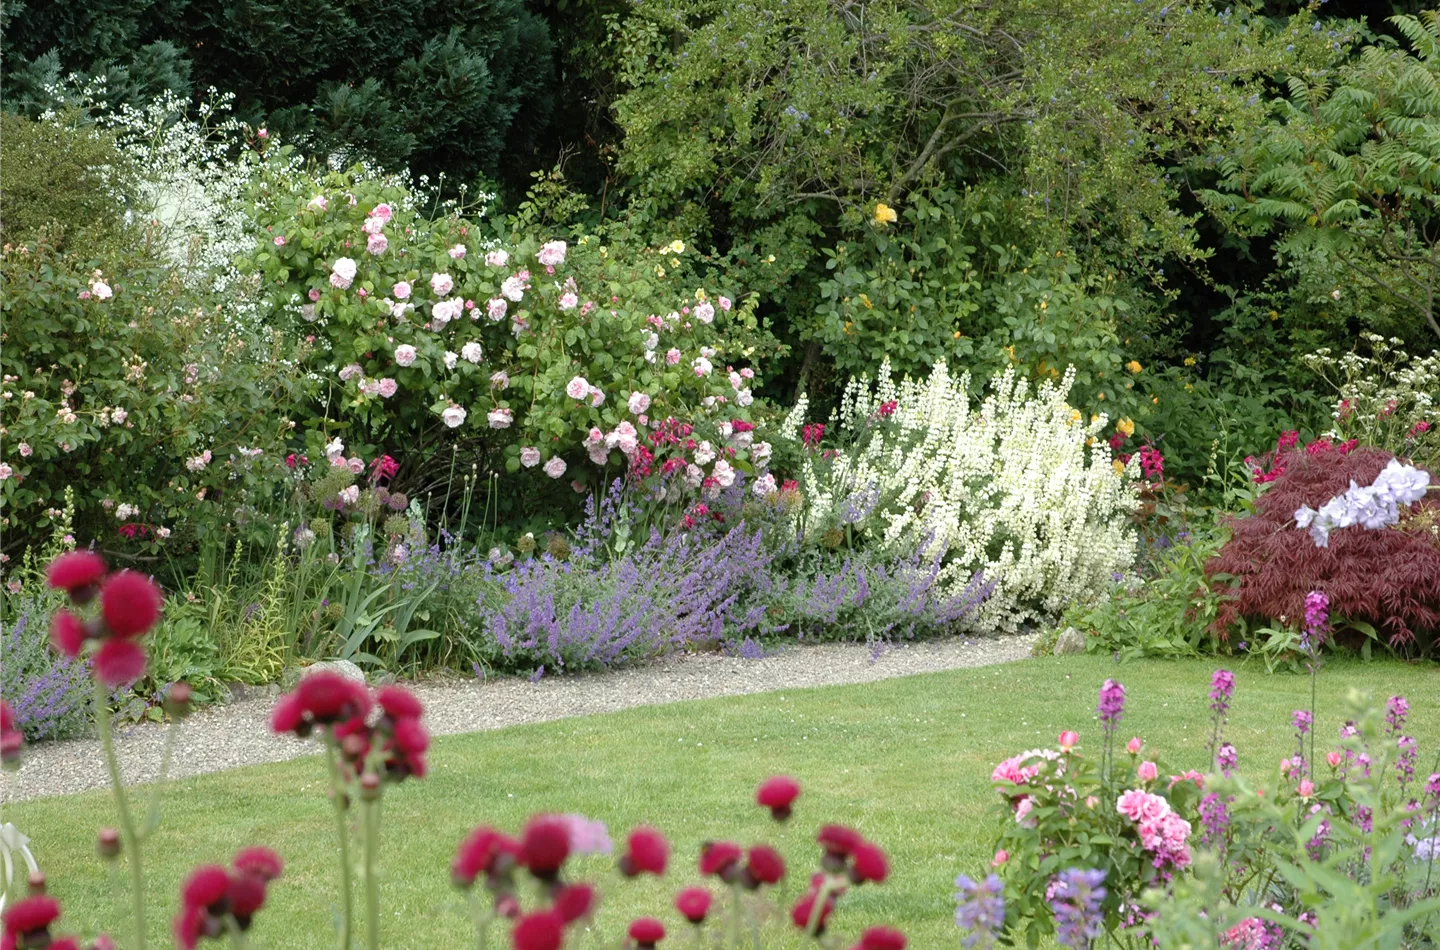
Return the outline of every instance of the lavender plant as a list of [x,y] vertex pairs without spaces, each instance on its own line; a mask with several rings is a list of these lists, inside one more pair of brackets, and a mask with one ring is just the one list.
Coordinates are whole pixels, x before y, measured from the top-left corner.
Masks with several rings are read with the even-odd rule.
[[54,606],[50,599],[22,585],[11,601],[11,608],[0,622],[0,697],[10,704],[19,728],[27,740],[69,737],[86,729],[90,723],[92,686],[88,661],[66,657],[50,650],[47,626]]

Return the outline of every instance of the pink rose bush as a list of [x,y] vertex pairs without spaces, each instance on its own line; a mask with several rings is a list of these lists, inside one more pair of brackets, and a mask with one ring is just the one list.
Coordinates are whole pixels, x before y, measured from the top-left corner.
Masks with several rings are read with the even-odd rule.
[[[669,265],[683,243],[659,248],[628,248],[583,237],[573,240],[524,238],[503,247],[482,248],[488,230],[461,216],[423,219],[408,195],[353,173],[332,173],[258,211],[260,226],[290,236],[282,247],[268,242],[245,266],[261,275],[275,303],[296,313],[296,328],[313,335],[304,366],[316,382],[309,429],[322,430],[326,413],[337,422],[361,426],[350,434],[361,446],[421,442],[427,430],[458,441],[501,447],[507,470],[518,474],[533,467],[521,457],[564,458],[565,468],[592,486],[620,471],[643,477],[654,467],[650,434],[672,417],[705,431],[736,418],[749,423],[759,359],[776,346],[756,325],[752,298],[741,303],[696,287],[684,269]],[[739,440],[716,473],[710,463],[701,477],[724,488],[735,471],[755,475],[750,446]],[[654,263],[662,257],[668,280],[657,280]],[[324,397],[337,384],[348,395],[343,400]]]

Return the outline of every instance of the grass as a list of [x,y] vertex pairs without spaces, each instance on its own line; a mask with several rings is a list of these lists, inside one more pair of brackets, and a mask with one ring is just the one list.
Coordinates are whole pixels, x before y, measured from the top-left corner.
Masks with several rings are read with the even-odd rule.
[[[1122,735],[1141,735],[1176,767],[1204,767],[1210,662],[1137,661],[1118,668],[1106,659],[1051,658],[881,682],[684,703],[436,740],[430,777],[386,791],[382,935],[389,948],[473,945],[462,902],[448,883],[448,866],[459,838],[480,822],[515,831],[532,811],[577,812],[605,821],[618,841],[633,824],[654,823],[672,837],[677,857],[665,881],[616,882],[608,859],[586,858],[577,873],[602,885],[599,925],[611,946],[632,916],[654,914],[679,931],[670,896],[696,877],[693,862],[701,841],[720,838],[776,843],[787,856],[794,877],[814,866],[813,830],[825,821],[849,823],[887,849],[893,862],[891,883],[856,890],[843,899],[835,924],[847,936],[881,921],[904,928],[916,948],[959,946],[953,920],[953,877],[984,872],[992,851],[996,799],[987,780],[994,762],[1023,749],[1051,743],[1062,728],[1077,728],[1086,743],[1099,740],[1094,708],[1099,683],[1113,675],[1130,689]],[[152,944],[169,945],[160,932],[175,909],[179,880],[196,863],[223,862],[243,844],[269,844],[282,852],[289,865],[252,930],[253,944],[271,949],[330,945],[336,903],[333,829],[320,760],[311,758],[183,780],[167,791],[161,827],[147,847]],[[63,931],[126,933],[123,868],[109,872],[94,852],[95,829],[115,822],[108,794],[92,793],[9,806],[5,817],[27,834],[65,912]],[[1288,713],[1309,703],[1308,678],[1264,675],[1253,667],[1241,667],[1229,735],[1240,751],[1242,771],[1269,777],[1292,744]],[[1334,662],[1322,673],[1316,723],[1321,737],[1336,735],[1339,700],[1352,685],[1383,698],[1401,692],[1412,700],[1425,769],[1440,739],[1440,721],[1428,715],[1440,693],[1433,666]],[[751,804],[755,784],[779,771],[797,776],[805,788],[792,824],[780,831]],[[789,935],[766,946],[801,945]]]

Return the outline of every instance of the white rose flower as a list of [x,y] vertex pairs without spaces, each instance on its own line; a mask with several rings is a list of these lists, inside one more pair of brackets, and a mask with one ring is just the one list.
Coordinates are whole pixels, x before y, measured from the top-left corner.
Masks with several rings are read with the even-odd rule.
[[477,364],[483,359],[483,352],[479,342],[472,341],[465,344],[460,352],[460,357],[473,364]]
[[501,407],[488,412],[487,417],[489,427],[495,429],[503,429],[507,428],[511,425],[513,414],[511,410],[505,407]]
[[713,447],[708,441],[701,441],[697,447],[694,454],[694,460],[696,464],[701,465],[707,464],[716,458],[716,453]]
[[634,392],[629,396],[628,405],[629,410],[632,414],[637,415],[647,412],[651,404],[651,400],[647,393],[640,392]]
[[336,260],[332,266],[330,281],[331,285],[338,289],[344,290],[350,287],[357,273],[357,265],[355,261],[347,257],[343,257]]
[[520,449],[519,457],[522,465],[527,468],[532,468],[539,464],[541,456],[539,450],[535,447],[527,446]]
[[459,354],[451,351],[446,351],[443,357],[444,364],[449,371],[455,369],[459,359]]
[[723,487],[729,487],[734,483],[735,477],[735,471],[725,459],[720,459],[715,462],[712,472],[718,483]]
[[519,302],[523,297],[525,286],[525,282],[517,276],[512,276],[507,278],[502,282],[501,289],[501,293],[504,298],[514,302]]
[[545,463],[543,469],[546,474],[553,479],[558,479],[564,475],[567,469],[565,461],[557,456]]
[[562,241],[552,241],[545,243],[537,254],[537,258],[541,264],[550,267],[562,264],[565,260],[568,246]]
[[397,364],[403,367],[407,367],[413,365],[416,361],[418,354],[414,346],[407,344],[401,344],[394,352],[394,358]]
[[433,273],[430,279],[430,286],[433,293],[437,296],[442,297],[450,293],[453,288],[454,284],[453,278],[447,273]]
[[510,258],[508,252],[502,249],[497,249],[487,253],[485,257],[485,262],[488,266],[495,267],[503,267],[507,265]]
[[581,400],[585,399],[589,396],[591,387],[587,380],[580,376],[576,376],[570,380],[566,387],[566,393],[569,397],[577,400]]
[[467,416],[467,411],[462,407],[451,405],[442,411],[441,415],[444,422],[449,428],[455,428],[463,424]]

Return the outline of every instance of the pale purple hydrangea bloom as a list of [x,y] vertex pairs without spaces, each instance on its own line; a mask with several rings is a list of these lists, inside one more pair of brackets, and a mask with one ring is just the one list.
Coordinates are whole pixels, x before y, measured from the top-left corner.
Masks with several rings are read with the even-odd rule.
[[1370,530],[1378,530],[1399,521],[1399,506],[1413,504],[1423,498],[1429,484],[1429,473],[1415,467],[1401,464],[1398,460],[1392,458],[1370,486],[1360,487],[1352,480],[1347,492],[1330,499],[1317,510],[1306,505],[1296,510],[1294,514],[1297,528],[1308,529],[1317,547],[1328,547],[1330,533],[1335,529],[1358,525]]
[[997,875],[991,874],[982,882],[976,882],[962,873],[956,879],[955,884],[958,889],[956,897],[958,905],[955,916],[957,926],[968,934],[962,941],[962,946],[970,950],[977,948],[984,950],[995,946],[997,936],[1004,926],[1005,918],[1004,884]]
[[1103,921],[1101,903],[1108,893],[1103,886],[1106,876],[1105,870],[1072,868],[1061,872],[1047,890],[1047,899],[1054,915],[1056,927],[1056,941],[1063,946],[1074,948],[1089,948],[1092,940],[1100,935]]

